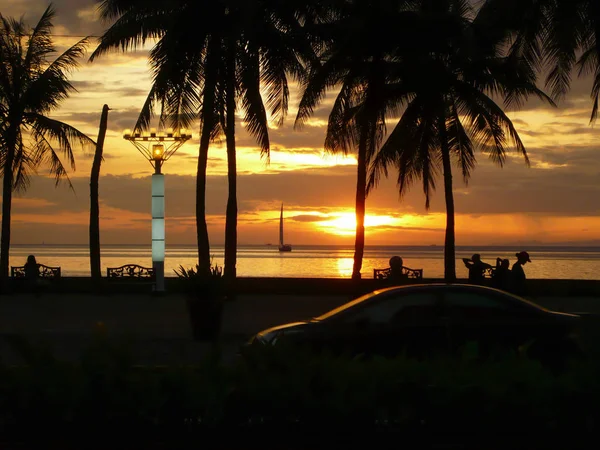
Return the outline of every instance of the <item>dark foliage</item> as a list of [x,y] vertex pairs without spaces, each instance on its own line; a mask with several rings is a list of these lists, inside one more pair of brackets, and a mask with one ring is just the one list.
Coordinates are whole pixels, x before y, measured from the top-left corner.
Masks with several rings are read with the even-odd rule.
[[412,440],[418,438],[419,447],[439,445],[475,448],[486,435],[485,448],[500,448],[508,442],[501,437],[520,436],[511,449],[527,443],[530,448],[545,448],[557,437],[571,436],[569,448],[576,448],[578,440],[591,432],[600,419],[600,412],[596,407],[600,398],[600,365],[595,361],[580,362],[559,375],[550,373],[537,363],[515,356],[482,362],[475,359],[472,348],[466,350],[461,361],[440,359],[417,362],[405,358],[361,360],[305,353],[284,348],[276,350],[245,351],[238,364],[227,366],[219,364],[216,353],[193,366],[131,366],[125,344],[109,339],[99,331],[93,343],[75,364],[56,360],[49,351],[34,347],[19,338],[4,338],[22,357],[23,365],[0,368],[0,432],[5,440],[47,445],[57,442],[74,445],[85,442],[87,448],[106,445],[118,448],[162,443],[170,448],[215,438],[210,448],[229,448],[242,440],[249,447],[263,445],[280,435],[279,448],[320,448],[345,442],[344,447],[357,448],[368,439],[371,444],[386,448],[399,442],[383,443],[391,434]]

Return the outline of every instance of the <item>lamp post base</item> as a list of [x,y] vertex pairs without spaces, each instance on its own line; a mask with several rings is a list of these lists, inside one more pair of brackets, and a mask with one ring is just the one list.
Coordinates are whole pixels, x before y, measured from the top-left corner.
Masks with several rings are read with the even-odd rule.
[[155,281],[154,292],[165,292],[164,268],[164,261],[153,261],[153,265],[155,276]]

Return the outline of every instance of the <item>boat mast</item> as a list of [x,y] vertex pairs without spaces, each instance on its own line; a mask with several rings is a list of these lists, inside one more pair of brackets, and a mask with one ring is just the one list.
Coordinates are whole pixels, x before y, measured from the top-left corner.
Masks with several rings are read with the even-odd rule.
[[283,236],[283,203],[281,204],[280,221],[280,225],[279,236],[280,246],[283,246],[283,241],[284,243]]

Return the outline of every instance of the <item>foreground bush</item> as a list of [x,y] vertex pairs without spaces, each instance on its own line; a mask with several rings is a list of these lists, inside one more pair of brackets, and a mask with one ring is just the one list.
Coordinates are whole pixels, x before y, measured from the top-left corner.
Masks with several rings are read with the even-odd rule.
[[45,443],[87,435],[86,447],[129,442],[167,442],[171,448],[213,435],[217,438],[208,448],[229,448],[242,438],[246,447],[270,441],[286,432],[287,439],[278,444],[277,448],[305,448],[328,447],[344,438],[349,439],[343,447],[363,447],[362,438],[383,447],[391,431],[397,436],[418,438],[421,443],[439,439],[446,443],[482,445],[479,437],[486,436],[484,448],[507,448],[497,436],[520,436],[519,443],[528,442],[527,448],[547,448],[557,437],[569,435],[571,449],[600,423],[600,366],[594,361],[574,363],[560,374],[550,372],[537,363],[513,355],[494,361],[477,361],[467,355],[460,361],[441,359],[425,361],[375,359],[366,361],[322,355],[316,356],[283,348],[251,353],[236,365],[225,367],[212,357],[193,366],[169,367],[133,367],[124,348],[117,343],[99,336],[76,364],[57,360],[49,353],[14,337],[9,344],[23,355],[24,365],[0,368],[0,432],[5,440]]

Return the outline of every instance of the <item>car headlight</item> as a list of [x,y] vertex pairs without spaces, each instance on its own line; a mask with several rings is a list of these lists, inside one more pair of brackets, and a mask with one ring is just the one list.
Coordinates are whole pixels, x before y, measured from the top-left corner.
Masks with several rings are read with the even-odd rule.
[[256,341],[266,345],[274,345],[284,336],[290,336],[288,335],[299,333],[300,330],[295,329],[284,329],[274,330],[262,332],[256,335],[255,338]]
[[274,345],[282,334],[283,334],[281,331],[277,330],[278,331],[273,331],[261,333],[256,336],[256,340],[264,344],[270,345]]

